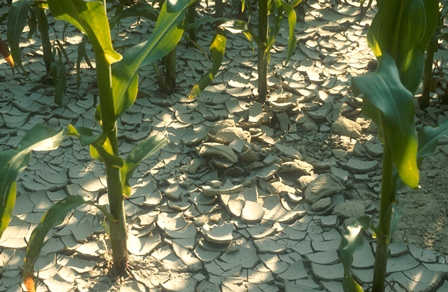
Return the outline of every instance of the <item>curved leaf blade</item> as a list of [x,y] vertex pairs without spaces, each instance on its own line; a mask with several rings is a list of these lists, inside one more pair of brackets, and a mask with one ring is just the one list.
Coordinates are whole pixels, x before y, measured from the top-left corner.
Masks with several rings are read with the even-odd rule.
[[68,129],[66,129],[59,131],[54,130],[54,129],[43,124],[36,124],[33,128],[29,130],[19,143],[17,147],[17,151],[32,151],[30,150],[39,151],[47,151],[57,149],[61,143]]
[[37,124],[22,138],[16,150],[0,151],[0,165],[3,165],[0,169],[0,216],[1,220],[0,229],[0,238],[4,231],[9,224],[13,209],[16,195],[15,188],[16,184],[15,182],[18,174],[24,170],[29,163],[32,151],[44,151],[56,149],[62,141],[66,132],[65,129],[59,132],[47,126],[41,124]]
[[22,60],[20,48],[20,38],[24,28],[27,22],[28,16],[28,11],[30,7],[32,0],[18,0],[20,1],[13,2],[9,11],[8,19],[7,24],[7,37],[9,45],[11,50],[11,54],[12,58],[19,67],[24,71],[25,71],[22,64]]
[[364,243],[363,236],[363,230],[370,228],[370,218],[367,216],[363,216],[358,218],[344,230],[341,238],[341,242],[339,248],[341,262],[342,262],[344,269],[343,287],[345,292],[362,292],[363,290],[359,284],[355,281],[351,274],[351,268],[353,261],[353,256],[356,251],[361,249]]
[[215,77],[218,72],[223,60],[225,52],[227,38],[224,30],[219,29],[212,42],[210,46],[210,50],[212,58],[213,64],[211,70],[198,81],[193,87],[189,94],[188,98],[193,99],[197,97],[207,86],[211,84]]
[[426,22],[422,0],[410,0],[408,1],[384,1],[382,2],[369,30],[367,37],[369,45],[376,57],[380,57],[385,53],[389,54],[399,65],[398,58],[407,56],[407,52],[413,48],[423,37],[425,33]]
[[289,35],[288,47],[287,48],[287,53],[285,61],[285,65],[287,65],[291,57],[294,52],[297,42],[294,30],[296,24],[297,18],[296,13],[293,6],[288,3],[284,1],[281,1],[282,5],[284,9],[288,19]]
[[87,1],[79,0],[48,0],[49,7],[54,16],[58,19],[67,21],[78,28],[88,36],[95,51],[103,51],[106,59],[110,65],[118,61],[123,57],[113,49],[111,39],[108,21],[105,8],[102,1],[94,0]]
[[[0,238],[1,238],[4,231],[8,227],[13,211],[15,205],[16,197],[16,182],[15,180],[9,185],[7,185],[3,186],[4,184],[2,180],[2,195],[0,203],[0,214],[1,218],[0,223]],[[1,157],[0,160],[1,162]]]
[[128,17],[142,17],[151,20],[156,21],[158,13],[157,12],[153,7],[153,6],[145,2],[139,2],[134,4],[130,7],[120,12],[112,17],[109,22],[112,29],[121,19]]
[[424,8],[426,23],[426,27],[425,32],[421,39],[408,53],[402,64],[401,68],[399,69],[401,78],[404,86],[414,94],[417,91],[422,79],[424,72],[424,61],[426,48],[437,26],[439,17],[438,4],[439,4],[438,0],[424,0]]
[[82,205],[87,204],[99,207],[101,211],[106,212],[105,214],[108,218],[112,216],[106,210],[103,206],[99,206],[83,197],[79,196],[67,196],[67,197],[56,203],[46,212],[44,214],[36,228],[33,231],[30,237],[28,245],[26,250],[26,254],[23,274],[24,282],[28,291],[34,291],[35,284],[34,279],[34,266],[38,258],[44,243],[47,233],[57,225],[61,224],[70,211]]
[[123,159],[113,154],[112,147],[108,138],[104,133],[94,134],[92,130],[88,128],[82,127],[75,128],[74,126],[70,125],[68,127],[69,132],[68,135],[75,136],[78,138],[82,146],[90,145],[90,153],[92,158],[100,161],[110,166],[118,168],[122,167],[124,163]]
[[123,179],[123,189],[127,198],[130,196],[130,186],[128,182],[136,168],[142,161],[155,153],[162,148],[167,145],[169,141],[164,137],[159,135],[155,135],[147,138],[141,142],[129,153],[121,170],[121,175]]
[[379,58],[386,53],[392,56],[396,63],[403,85],[414,94],[419,86],[423,72],[424,64],[424,53],[427,45],[437,25],[438,18],[438,0],[410,0],[408,1],[386,1],[382,2],[369,30],[367,37],[369,45],[376,57]]
[[383,136],[383,143],[389,146],[391,150],[392,158],[400,177],[404,183],[413,188],[418,187],[419,175],[417,164],[417,159],[418,141],[414,123],[414,107],[412,94],[402,85],[397,68],[393,59],[387,53],[380,59],[379,66],[375,72],[361,76],[352,78],[352,88],[356,94],[363,93],[363,109],[364,115],[371,118],[379,127]]
[[433,153],[438,144],[438,140],[442,137],[448,135],[448,119],[446,119],[441,125],[437,127],[433,127],[427,126],[420,130],[418,134],[419,143],[418,158],[418,165],[420,165],[425,157]]
[[186,8],[196,0],[178,0],[178,4],[181,9],[171,13],[167,11],[166,2],[162,7],[155,27],[148,41],[137,45],[126,51],[123,55],[123,59],[112,67],[113,90],[114,100],[114,106],[116,113],[116,118],[120,117],[134,102],[136,97],[137,72],[140,67],[152,63],[168,54],[178,43],[184,31],[180,26]]

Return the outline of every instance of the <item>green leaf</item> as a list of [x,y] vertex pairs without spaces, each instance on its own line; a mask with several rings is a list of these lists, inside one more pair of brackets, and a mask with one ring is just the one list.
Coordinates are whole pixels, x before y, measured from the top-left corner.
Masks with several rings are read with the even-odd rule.
[[0,238],[4,231],[9,224],[14,205],[16,195],[15,188],[16,184],[15,182],[18,174],[24,170],[29,163],[31,156],[31,151],[44,151],[56,149],[61,143],[66,131],[65,129],[59,132],[41,124],[37,124],[22,138],[16,150],[9,150],[0,152],[0,165],[2,166],[0,169],[0,216],[1,220],[0,229]]
[[403,85],[414,94],[419,86],[423,72],[423,58],[425,49],[436,27],[438,18],[438,0],[408,0],[406,1],[381,1],[379,5],[379,9],[373,21],[367,37],[369,45],[376,57],[379,59],[386,53],[392,56],[396,63]]
[[195,98],[211,83],[218,72],[223,60],[225,52],[227,38],[224,30],[218,28],[218,31],[210,46],[210,50],[212,58],[213,64],[211,70],[198,81],[194,86],[190,92],[188,97],[191,99]]
[[117,22],[124,18],[129,17],[140,17],[155,21],[157,20],[158,13],[153,7],[153,6],[145,2],[139,2],[120,12],[112,17],[109,22],[112,29],[116,24]]
[[166,3],[162,6],[156,25],[148,41],[137,45],[127,50],[123,55],[123,59],[112,67],[114,106],[116,113],[116,118],[122,115],[134,102],[136,98],[138,79],[137,71],[140,67],[152,63],[168,54],[178,43],[183,33],[183,29],[180,26],[185,10],[195,0],[179,0],[176,5],[177,12],[167,12]]
[[54,150],[58,148],[62,141],[66,133],[66,129],[60,130],[62,131],[57,131],[43,124],[37,124],[25,134],[26,135],[22,138],[17,147],[17,151],[32,151],[30,150],[39,151],[45,151]]
[[410,0],[406,1],[382,1],[378,11],[373,21],[368,33],[368,43],[373,52],[376,57],[380,57],[386,53],[392,56],[393,59],[397,61],[398,59],[406,56],[408,51],[412,49],[423,37],[425,33],[425,21],[424,6],[421,0]]
[[418,165],[422,165],[421,164],[424,158],[434,152],[440,138],[448,134],[448,119],[445,119],[439,127],[433,127],[427,126],[420,130],[418,134],[419,145],[418,154]]
[[113,154],[113,150],[109,140],[106,134],[102,133],[98,134],[94,134],[91,129],[83,127],[76,128],[69,124],[68,129],[68,135],[75,136],[80,140],[82,146],[90,145],[90,153],[93,158],[102,162],[110,166],[118,168],[122,167],[124,163],[123,159]]
[[34,266],[38,258],[44,243],[47,233],[57,225],[61,224],[67,215],[74,209],[82,205],[86,204],[94,206],[100,209],[106,216],[110,220],[114,220],[112,215],[107,210],[104,206],[98,205],[83,197],[79,196],[67,196],[67,197],[56,203],[46,212],[44,214],[39,223],[31,234],[26,251],[25,263],[23,272],[24,274],[23,278],[28,291],[32,291],[31,287],[35,287],[34,280]]
[[48,0],[48,4],[51,11],[55,18],[69,22],[83,32],[88,36],[95,51],[103,51],[106,59],[110,65],[122,59],[121,55],[114,50],[112,46],[107,16],[103,1],[95,0],[83,1],[85,0]]
[[355,252],[363,247],[363,230],[370,228],[370,219],[367,215],[356,219],[352,224],[348,225],[346,229],[343,232],[339,249],[340,254],[340,258],[342,262],[344,269],[343,287],[345,292],[359,292],[363,291],[360,285],[355,281],[351,275],[351,268],[353,261],[353,256]]
[[20,38],[23,30],[27,22],[28,17],[28,13],[32,0],[17,0],[19,1],[13,2],[9,10],[7,25],[7,37],[13,59],[16,64],[24,71],[25,71],[22,64],[22,60],[20,46]]
[[390,234],[386,235],[388,236],[387,239],[390,240],[393,236],[398,227],[398,224],[400,219],[402,215],[402,212],[397,208],[397,204],[391,204],[388,209],[385,216],[391,218],[390,223]]
[[[0,180],[2,189],[2,195],[0,203],[0,213],[1,217],[0,224],[0,239],[5,229],[6,229],[9,224],[13,210],[15,205],[16,195],[16,181],[14,180],[11,184],[7,185],[3,183],[3,179]],[[4,163],[3,162],[2,156],[0,153],[0,162]]]
[[421,39],[408,53],[408,54],[404,60],[400,69],[400,77],[404,86],[414,94],[418,89],[421,82],[424,71],[424,61],[426,48],[437,26],[439,17],[438,4],[438,0],[424,0],[424,7],[426,23],[426,28]]
[[287,65],[289,61],[290,58],[294,52],[297,42],[294,30],[295,28],[297,18],[296,13],[293,6],[284,1],[281,1],[282,5],[288,18],[289,36],[289,38],[287,52],[285,63],[285,65]]
[[142,161],[155,153],[166,145],[168,144],[168,140],[162,136],[156,135],[147,138],[138,144],[129,154],[126,158],[123,166],[121,169],[121,175],[123,179],[123,189],[127,197],[131,196],[130,195],[130,187],[128,182],[136,168]]
[[284,9],[281,4],[281,0],[275,0],[277,1],[272,1],[273,9],[275,12],[273,13],[274,15],[272,23],[268,30],[268,36],[266,45],[265,50],[264,52],[267,57],[267,61],[270,62],[270,51],[274,44],[275,44],[276,38],[280,30],[281,25],[283,20],[283,15]]
[[363,111],[364,115],[370,118],[378,125],[383,136],[383,144],[388,145],[391,150],[392,159],[397,169],[399,175],[405,184],[413,188],[418,187],[419,175],[417,164],[417,159],[418,141],[414,123],[414,107],[412,94],[402,85],[397,68],[392,58],[386,53],[380,60],[378,68],[375,72],[361,76],[352,78],[351,87],[357,95],[363,93]]
[[63,62],[59,60],[56,60],[58,61],[52,62],[53,72],[53,79],[55,87],[54,100],[57,105],[62,106],[63,104],[63,98],[66,88],[66,73],[65,66]]
[[229,20],[219,26],[216,34],[210,46],[210,50],[212,58],[213,64],[211,70],[204,75],[193,87],[189,94],[189,99],[194,99],[211,83],[218,72],[223,60],[225,53],[227,37],[227,32],[234,34],[238,34],[242,33],[248,40],[250,42],[255,41],[258,45],[260,42],[259,37],[255,35],[253,31],[249,29],[246,22],[239,20]]

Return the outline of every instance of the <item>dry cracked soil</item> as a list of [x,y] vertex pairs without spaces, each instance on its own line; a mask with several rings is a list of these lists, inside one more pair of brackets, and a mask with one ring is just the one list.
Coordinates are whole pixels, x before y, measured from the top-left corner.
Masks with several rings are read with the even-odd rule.
[[[119,121],[120,149],[123,156],[148,135],[159,133],[170,138],[170,144],[139,166],[133,179],[133,195],[125,203],[129,232],[130,276],[119,281],[110,275],[110,247],[102,223],[104,219],[93,207],[78,208],[50,233],[37,264],[40,291],[342,291],[342,265],[337,254],[343,226],[358,216],[367,215],[376,221],[378,213],[382,149],[376,126],[362,115],[362,100],[354,96],[349,87],[350,77],[368,73],[374,58],[364,38],[376,10],[375,1],[362,20],[358,20],[359,4],[355,1],[307,1],[303,4],[295,30],[298,43],[290,62],[284,65],[288,32],[285,22],[273,48],[269,71],[270,96],[264,104],[257,102],[256,55],[243,37],[230,35],[225,60],[214,82],[194,101],[186,97],[194,84],[212,65],[202,51],[188,46],[185,37],[177,48],[177,87],[171,95],[159,91],[153,67],[142,68],[138,98],[135,104]],[[448,139],[442,138],[433,155],[426,158],[421,168],[419,189],[404,188],[398,195],[398,206],[402,214],[391,247],[387,291],[448,291]],[[0,291],[23,291],[20,277],[27,240],[43,214],[51,205],[69,195],[84,195],[102,204],[107,204],[104,170],[76,140],[66,139],[57,151],[35,153],[28,168],[19,176],[16,206],[10,226],[0,240]],[[38,82],[45,72],[39,35],[26,39],[27,26],[20,45],[30,81],[18,70],[14,76],[4,60],[0,61],[0,142],[4,150],[13,148],[33,125],[42,121],[58,129],[70,123],[98,130],[93,117],[97,93],[94,69],[82,61],[79,89],[74,63],[66,64],[68,76],[64,107],[54,105],[52,86],[43,86]],[[443,40],[436,55],[435,89],[428,109],[420,110],[416,99],[415,127],[438,126],[448,115],[448,106],[439,103],[447,82],[446,44]],[[125,18],[111,33],[118,52],[147,38],[154,24],[143,19]],[[50,17],[50,37],[61,41],[71,62],[75,61],[82,37],[76,29]],[[353,274],[367,291],[371,284],[374,244],[367,233],[365,247],[354,257]],[[205,24],[198,33],[198,44],[206,51],[215,32],[210,24]],[[214,1],[202,2],[197,7],[198,18],[214,14]],[[228,2],[223,13],[230,16],[236,12]],[[6,1],[0,1],[0,13],[8,12]],[[94,67],[93,55],[87,44],[87,52]],[[6,36],[6,25],[1,25],[1,34]]]

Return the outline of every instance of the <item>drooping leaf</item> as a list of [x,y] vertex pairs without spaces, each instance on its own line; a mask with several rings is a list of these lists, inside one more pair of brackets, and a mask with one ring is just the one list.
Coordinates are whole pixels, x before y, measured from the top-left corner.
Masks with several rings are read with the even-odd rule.
[[370,218],[367,216],[363,216],[358,218],[344,230],[342,235],[339,249],[341,262],[342,262],[344,269],[343,287],[345,292],[362,292],[363,290],[359,284],[355,281],[351,274],[351,268],[353,261],[353,256],[355,252],[363,247],[363,230],[370,228]]
[[[296,13],[293,6],[284,1],[281,1],[282,5],[288,18],[289,38],[288,42],[287,53],[285,61],[285,65],[287,65],[291,57],[294,52],[297,42],[294,29],[296,24],[297,18]],[[301,1],[300,1],[296,4],[298,5]]]
[[227,32],[234,34],[243,34],[248,40],[250,42],[254,41],[258,44],[260,41],[258,37],[254,33],[251,29],[248,28],[247,23],[240,20],[229,20],[217,27],[217,32],[210,46],[210,50],[212,58],[213,64],[211,70],[204,75],[193,87],[188,96],[191,100],[195,98],[211,83],[218,72],[223,60],[225,53],[227,37]]
[[218,31],[210,46],[210,50],[212,58],[213,64],[212,69],[197,82],[194,86],[190,92],[188,97],[191,99],[195,98],[211,83],[218,72],[223,60],[225,52],[227,38],[224,30],[218,30]]
[[91,129],[83,127],[76,128],[70,124],[68,127],[68,135],[75,136],[78,138],[82,146],[90,145],[90,153],[93,158],[102,162],[110,166],[118,168],[122,167],[124,163],[123,159],[113,154],[113,150],[109,140],[106,134],[102,133],[98,134],[94,134]]
[[32,0],[19,0],[12,3],[9,12],[7,24],[7,37],[11,52],[12,57],[16,64],[24,71],[25,71],[22,64],[21,52],[19,44],[20,44],[20,38],[23,30],[27,22],[28,17],[28,13]]
[[52,62],[53,72],[53,80],[55,88],[54,96],[54,100],[57,105],[62,106],[63,104],[63,98],[66,88],[66,73],[65,66],[63,62],[59,60],[54,61],[56,62]]
[[103,5],[103,1],[95,0],[86,1],[80,0],[48,0],[48,4],[51,11],[55,18],[69,22],[87,35],[95,51],[103,51],[106,59],[110,65],[122,59],[120,54],[115,51],[112,46],[108,21],[105,8]]
[[155,153],[169,143],[167,139],[159,135],[155,135],[147,138],[141,142],[129,153],[121,170],[121,176],[123,179],[123,189],[126,196],[129,197],[130,195],[130,187],[128,182],[136,168],[142,161]]
[[448,118],[442,124],[436,127],[427,126],[420,130],[418,134],[419,145],[418,154],[418,165],[422,165],[421,164],[424,158],[434,152],[435,148],[437,147],[438,141],[441,137],[448,135]]
[[413,95],[402,84],[395,63],[391,57],[386,53],[381,58],[377,69],[374,73],[370,73],[363,76],[353,77],[351,87],[357,95],[363,93],[363,111],[364,115],[370,118],[378,125],[383,136],[383,143],[387,145],[391,149],[392,158],[400,177],[406,185],[415,188],[418,186],[419,174],[417,163],[418,140],[414,124],[414,112]]
[[123,55],[123,59],[112,67],[114,106],[116,113],[116,119],[120,116],[134,103],[137,92],[138,77],[137,72],[140,67],[152,63],[168,54],[178,43],[183,33],[183,29],[180,26],[186,8],[196,0],[178,0],[175,12],[167,12],[166,3],[162,6],[156,25],[148,41],[137,45],[127,50]]
[[81,205],[88,204],[99,208],[106,216],[110,220],[114,220],[112,216],[104,206],[98,205],[83,197],[79,196],[67,196],[67,197],[56,203],[46,212],[44,214],[39,223],[33,231],[30,237],[26,252],[24,269],[23,274],[24,282],[29,292],[30,291],[34,291],[35,284],[34,279],[34,266],[38,258],[44,243],[47,233],[57,225],[61,224],[67,215],[73,210]]
[[66,129],[59,131],[55,130],[50,127],[43,124],[37,124],[25,134],[26,135],[22,138],[17,147],[17,151],[48,151],[57,149],[61,143],[66,133]]
[[16,184],[15,182],[18,174],[24,170],[29,163],[32,151],[46,151],[56,149],[61,143],[66,131],[65,129],[59,132],[52,129],[47,126],[41,124],[37,124],[22,138],[16,150],[9,150],[0,152],[0,165],[2,166],[0,169],[0,216],[1,220],[0,229],[0,238],[4,231],[9,224],[14,205],[16,195],[15,188]]

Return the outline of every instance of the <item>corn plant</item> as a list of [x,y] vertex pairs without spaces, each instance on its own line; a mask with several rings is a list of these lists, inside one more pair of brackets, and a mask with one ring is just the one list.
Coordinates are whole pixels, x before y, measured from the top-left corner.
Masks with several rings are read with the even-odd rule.
[[[448,0],[440,0],[441,7],[439,14],[438,23],[435,31],[433,35],[426,48],[426,53],[424,71],[423,87],[422,91],[422,95],[419,100],[420,108],[424,109],[429,106],[430,97],[430,93],[433,88],[433,68],[434,56],[438,49],[440,39],[444,40],[448,40],[448,33],[442,33],[442,28],[443,20],[448,13]],[[445,96],[440,97],[440,101],[446,105],[448,102],[446,94]]]
[[57,148],[65,136],[76,136],[82,145],[89,146],[91,157],[104,163],[106,172],[109,207],[96,204],[80,196],[69,196],[55,204],[45,213],[37,227],[32,232],[27,249],[23,274],[25,285],[29,291],[35,291],[34,266],[43,244],[47,232],[62,222],[69,211],[83,204],[93,205],[102,211],[107,219],[113,258],[113,266],[117,275],[121,276],[125,274],[128,268],[127,236],[125,215],[123,205],[124,200],[131,195],[129,180],[140,162],[168,143],[165,138],[158,136],[149,137],[141,142],[124,158],[119,157],[117,120],[135,101],[138,88],[138,70],[141,66],[150,64],[170,52],[181,38],[183,31],[179,26],[187,6],[191,4],[190,0],[169,1],[163,5],[153,32],[148,40],[129,49],[122,56],[113,49],[109,30],[103,29],[109,27],[104,0],[49,0],[48,5],[55,18],[66,21],[75,26],[89,38],[94,51],[100,103],[94,116],[101,128],[100,133],[95,133],[91,129],[69,125],[59,132],[43,124],[38,124],[23,137],[16,149],[0,152],[0,214],[1,218],[0,237],[9,223],[15,202],[16,192],[16,177],[28,164],[33,151],[50,150]]
[[[65,51],[58,41],[56,45],[52,45],[49,35],[49,25],[47,15],[48,6],[47,1],[34,0],[19,0],[13,3],[8,14],[7,29],[7,35],[11,50],[11,55],[18,67],[25,72],[22,62],[21,52],[19,47],[21,34],[27,22],[30,29],[28,36],[29,39],[38,28],[40,35],[40,39],[42,44],[43,58],[46,71],[45,76],[41,79],[45,83],[52,82],[55,87],[55,94],[54,99],[56,104],[62,106],[63,102],[62,97],[66,88],[66,72],[64,64],[62,60],[62,55],[66,55]],[[55,58],[55,51],[59,52],[59,59]]]
[[20,0],[13,3],[9,12],[7,24],[7,31],[8,41],[11,47],[11,53],[17,64],[24,72],[25,70],[22,64],[22,58],[21,58],[19,45],[22,32],[27,22],[30,28],[28,36],[30,38],[36,29],[36,25],[40,33],[40,37],[42,44],[43,55],[46,72],[46,77],[50,76],[51,68],[51,64],[54,60],[52,49],[52,47],[49,36],[49,27],[46,12],[48,6],[46,1]]
[[414,110],[413,97],[419,86],[423,73],[425,49],[433,33],[438,21],[438,0],[379,0],[377,13],[367,35],[368,43],[378,61],[379,65],[375,72],[353,78],[351,84],[353,92],[363,98],[363,114],[371,119],[379,126],[379,136],[384,146],[379,220],[377,226],[373,226],[368,217],[360,218],[344,232],[340,248],[340,254],[345,273],[343,283],[345,291],[362,291],[360,285],[352,278],[350,271],[354,252],[362,246],[363,237],[362,230],[371,228],[375,234],[377,243],[372,291],[384,291],[388,252],[388,247],[399,217],[396,198],[397,190],[404,185],[414,188],[418,188],[419,178],[419,167],[424,157],[430,154],[435,149],[438,139],[448,132],[448,121],[436,128],[424,128],[417,134],[414,123]]
[[297,5],[301,3],[301,0],[294,0],[290,3],[280,0],[260,0],[258,3],[258,34],[250,27],[250,23],[239,20],[229,20],[219,26],[217,33],[210,46],[210,50],[213,61],[212,69],[194,86],[189,95],[192,99],[198,96],[213,80],[218,71],[224,57],[227,39],[226,35],[228,32],[242,34],[252,43],[254,41],[257,46],[258,94],[258,101],[264,102],[268,94],[267,78],[268,76],[268,64],[270,60],[270,51],[275,43],[278,34],[284,17],[287,15],[289,32],[289,38],[286,58],[285,63],[287,64],[294,51],[297,41],[294,33],[294,29],[297,19],[296,13],[294,9]]

